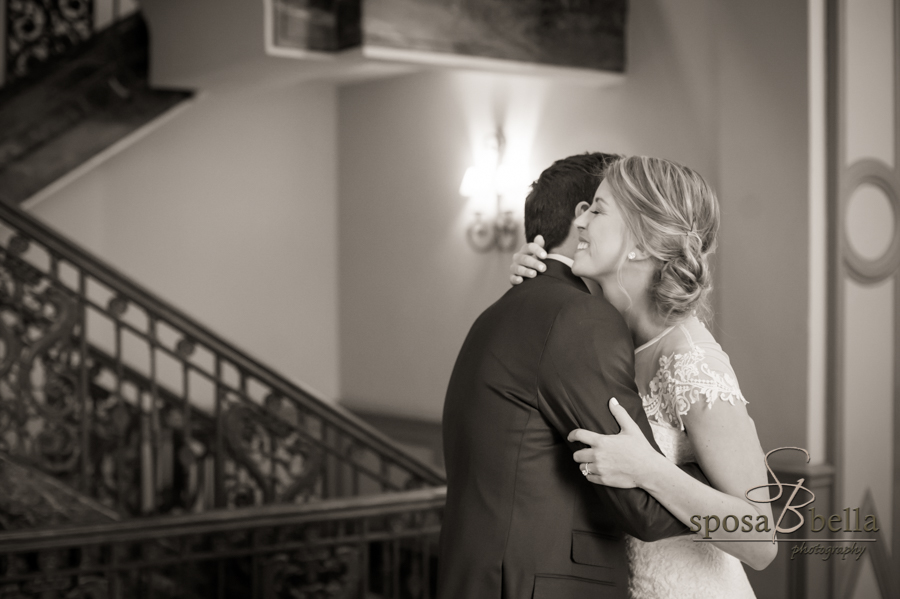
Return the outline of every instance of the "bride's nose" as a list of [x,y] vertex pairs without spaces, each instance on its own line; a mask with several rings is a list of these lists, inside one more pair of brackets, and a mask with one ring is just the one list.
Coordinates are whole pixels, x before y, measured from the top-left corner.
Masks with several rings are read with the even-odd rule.
[[575,219],[574,223],[578,230],[582,230],[586,228],[587,224],[587,220],[586,216],[590,212],[585,212],[579,216]]

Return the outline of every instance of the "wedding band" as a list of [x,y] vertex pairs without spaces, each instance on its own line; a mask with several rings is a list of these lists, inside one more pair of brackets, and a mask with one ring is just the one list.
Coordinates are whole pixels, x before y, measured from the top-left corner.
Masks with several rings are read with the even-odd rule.
[[585,476],[589,476],[588,467],[586,463],[584,464],[582,464],[580,469],[582,474]]

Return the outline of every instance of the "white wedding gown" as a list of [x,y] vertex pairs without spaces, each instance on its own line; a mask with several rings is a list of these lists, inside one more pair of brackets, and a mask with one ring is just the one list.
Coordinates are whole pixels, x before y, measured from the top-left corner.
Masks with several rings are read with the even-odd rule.
[[[678,465],[696,460],[691,441],[684,429],[681,417],[691,409],[715,409],[716,402],[745,403],[727,356],[702,323],[693,315],[684,322],[670,328],[635,350],[635,369],[637,385],[656,441],[665,456]],[[740,561],[709,543],[693,541],[695,534],[648,543],[627,537],[630,569],[629,593],[632,599],[691,599],[710,598],[751,599],[755,597]]]

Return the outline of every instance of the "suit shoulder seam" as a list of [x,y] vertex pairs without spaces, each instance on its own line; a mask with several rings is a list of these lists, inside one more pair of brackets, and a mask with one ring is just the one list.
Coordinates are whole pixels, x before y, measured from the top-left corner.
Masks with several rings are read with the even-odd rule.
[[562,313],[565,306],[565,303],[558,308],[556,313],[542,343],[541,350],[535,375],[534,388],[534,398],[539,410],[541,409],[540,398],[541,368],[544,362],[546,349],[551,336]]

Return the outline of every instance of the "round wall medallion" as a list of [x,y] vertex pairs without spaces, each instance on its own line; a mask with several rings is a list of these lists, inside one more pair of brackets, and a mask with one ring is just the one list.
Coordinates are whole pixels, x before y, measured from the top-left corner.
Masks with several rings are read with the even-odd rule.
[[856,162],[847,169],[839,192],[842,206],[841,230],[843,263],[848,269],[847,273],[859,282],[866,284],[876,283],[896,273],[900,266],[900,180],[897,173],[879,161],[866,159]]
[[845,221],[847,239],[853,251],[865,260],[876,261],[883,257],[890,250],[895,234],[895,223],[896,217],[891,200],[880,187],[868,183],[858,186],[848,200]]

